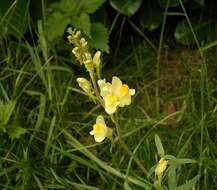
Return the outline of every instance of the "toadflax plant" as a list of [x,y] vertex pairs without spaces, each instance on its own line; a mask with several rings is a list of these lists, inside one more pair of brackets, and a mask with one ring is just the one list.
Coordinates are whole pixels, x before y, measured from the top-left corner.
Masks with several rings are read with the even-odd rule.
[[[146,174],[148,174],[146,170],[140,162],[138,158],[133,154],[124,142],[122,138],[121,131],[118,121],[118,116],[117,109],[127,106],[131,104],[131,98],[135,93],[135,89],[130,89],[127,84],[123,84],[121,80],[117,76],[113,76],[111,83],[101,78],[101,53],[102,52],[98,51],[94,54],[91,53],[87,42],[82,36],[80,31],[76,29],[69,28],[68,31],[69,34],[68,39],[70,43],[74,46],[72,52],[82,66],[83,64],[89,74],[90,80],[82,77],[77,78],[78,85],[83,91],[93,102],[101,105],[105,110],[105,111],[110,117],[113,123],[115,124],[120,144],[126,151],[135,161],[140,169]],[[101,142],[107,138],[111,139],[113,131],[113,129],[108,127],[105,122],[104,117],[101,115],[96,118],[96,122],[93,126],[93,130],[90,131],[90,135],[93,135],[96,142]]]
[[[92,130],[88,133],[93,136],[95,141],[99,143],[106,139],[112,139],[113,131],[116,130],[118,137],[119,142],[122,147],[131,157],[144,174],[153,182],[153,186],[158,190],[162,190],[166,189],[173,190],[191,190],[195,185],[199,177],[197,176],[183,184],[184,185],[177,186],[178,182],[177,181],[178,178],[176,173],[181,164],[194,163],[196,161],[189,159],[180,159],[175,157],[171,155],[165,155],[165,153],[160,139],[156,134],[155,141],[158,153],[161,159],[158,162],[149,172],[146,170],[137,157],[128,147],[123,140],[119,123],[118,118],[118,109],[130,105],[132,101],[132,97],[135,93],[135,89],[131,89],[128,85],[123,83],[117,76],[113,76],[111,82],[107,82],[106,79],[101,79],[101,53],[102,52],[98,51],[92,54],[87,43],[86,39],[82,36],[80,31],[75,29],[69,28],[68,31],[69,34],[68,39],[70,43],[74,46],[72,52],[80,63],[80,64],[84,66],[89,74],[89,79],[83,78],[84,77],[77,78],[78,85],[82,89],[82,93],[89,97],[95,104],[101,105],[104,109],[106,114],[108,114],[111,120],[115,124],[115,129],[113,129],[111,127],[107,126],[104,118],[102,114],[97,116],[95,125],[93,123]],[[168,180],[168,188],[164,186],[165,178],[167,174]],[[155,174],[154,178],[150,175]]]

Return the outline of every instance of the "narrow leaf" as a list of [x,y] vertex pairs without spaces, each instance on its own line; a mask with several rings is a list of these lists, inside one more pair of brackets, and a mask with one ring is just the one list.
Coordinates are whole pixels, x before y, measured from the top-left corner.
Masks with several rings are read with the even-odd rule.
[[165,154],[163,146],[161,141],[158,135],[156,133],[155,135],[155,142],[158,153],[160,157],[163,157]]
[[126,181],[124,184],[124,186],[125,190],[132,190],[132,189]]
[[28,23],[29,13],[28,4],[26,0],[17,0],[17,2],[15,6],[13,12],[12,10],[10,17],[9,15],[8,24],[8,33],[11,34],[17,38],[21,38],[25,32],[27,28]]
[[16,102],[17,101],[11,100],[7,102],[5,102],[1,101],[0,104],[0,122],[4,125],[8,124],[8,123],[13,112],[15,108]]
[[55,123],[56,125],[56,116],[54,116],[51,121],[50,128],[49,129],[46,143],[44,155],[45,155],[46,158],[48,154],[51,146],[53,134]]
[[170,164],[174,166],[185,164],[189,164],[196,163],[196,161],[192,159],[187,159],[175,158],[170,160]]
[[173,190],[176,186],[177,188],[177,181],[176,168],[174,166],[170,166],[168,170],[168,182],[169,190]]

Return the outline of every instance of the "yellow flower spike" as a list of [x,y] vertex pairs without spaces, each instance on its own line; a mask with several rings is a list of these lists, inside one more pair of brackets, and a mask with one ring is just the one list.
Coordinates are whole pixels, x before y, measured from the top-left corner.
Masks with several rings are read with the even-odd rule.
[[156,170],[155,168],[155,173],[157,176],[161,176],[166,169],[167,167],[168,161],[163,159],[164,158],[161,158],[157,165]]
[[91,84],[87,79],[83,78],[77,78],[77,80],[78,84],[81,88],[89,97],[93,98],[92,85]]
[[98,78],[102,78],[100,77],[101,69],[101,64],[100,66],[101,62],[101,52],[99,51],[97,51],[94,56],[93,59],[93,64],[96,69],[96,71]]
[[90,75],[93,75],[94,68],[92,56],[89,50],[88,43],[85,38],[81,36],[81,32],[80,31],[75,29],[75,30],[72,31],[72,28],[69,28],[68,31],[68,33],[71,35],[67,37],[70,43],[71,43],[75,46],[72,52],[78,60],[82,66],[82,64],[84,64],[88,72],[92,74]]
[[107,136],[107,138],[111,138],[112,136],[113,129],[112,131],[112,129],[107,127],[104,120],[103,116],[99,115],[101,116],[98,116],[96,120],[96,124],[93,125],[93,129],[94,130],[90,131],[90,135],[93,135],[96,142],[102,142]]

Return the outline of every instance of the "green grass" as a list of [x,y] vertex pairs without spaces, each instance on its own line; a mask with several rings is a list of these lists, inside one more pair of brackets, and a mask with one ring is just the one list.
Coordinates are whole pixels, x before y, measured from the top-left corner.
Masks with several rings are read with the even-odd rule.
[[[76,83],[76,77],[86,75],[85,70],[75,68],[53,50],[48,50],[43,34],[43,30],[39,30],[39,44],[32,45],[22,41],[15,42],[6,38],[0,41],[0,99],[5,103],[15,100],[16,106],[11,108],[10,119],[5,124],[0,123],[0,128],[5,130],[0,132],[0,190],[20,189],[24,190],[33,189],[43,190],[48,189],[99,190],[106,189],[110,190],[123,189],[127,190],[154,189],[153,175],[147,176],[142,173],[132,158],[120,145],[117,137],[114,138],[114,143],[107,140],[102,143],[95,143],[89,133],[97,115],[105,112],[100,107],[94,104],[83,95],[75,92],[78,87]],[[194,189],[211,190],[217,188],[216,176],[217,166],[216,129],[217,125],[216,72],[216,63],[215,50],[210,49],[206,52],[202,52],[203,57],[194,50],[184,50],[180,48],[173,50],[163,48],[163,35],[161,35],[161,41],[157,55],[146,43],[139,43],[132,40],[127,48],[120,51],[113,63],[103,66],[103,77],[110,78],[116,74],[131,87],[136,89],[136,94],[131,105],[120,110],[120,122],[124,140],[130,150],[135,154],[146,169],[152,173],[152,167],[158,162],[159,158],[155,142],[155,133],[160,137],[166,154],[172,155],[178,158],[185,158],[194,159],[196,163],[185,164],[177,168],[178,185],[182,184],[196,176],[200,177]],[[167,108],[170,102],[176,109],[172,111]],[[114,128],[113,123],[106,117],[109,126]],[[167,187],[167,171],[163,183]],[[203,51],[198,42],[199,50]],[[26,130],[23,135],[21,128]]]

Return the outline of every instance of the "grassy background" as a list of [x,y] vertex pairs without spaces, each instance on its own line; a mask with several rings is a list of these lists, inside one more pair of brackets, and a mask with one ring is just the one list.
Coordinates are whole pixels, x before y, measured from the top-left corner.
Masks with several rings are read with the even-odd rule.
[[[26,40],[18,41],[5,38],[0,43],[0,97],[3,102],[15,101],[16,103],[9,121],[5,125],[1,124],[1,128],[5,127],[7,132],[0,132],[0,189],[41,189],[58,189],[99,190],[106,189],[110,190],[123,189],[154,189],[152,181],[140,171],[132,159],[119,145],[117,137],[114,142],[106,141],[99,144],[94,142],[89,133],[97,115],[103,112],[101,108],[93,104],[83,95],[75,92],[78,87],[75,81],[77,77],[86,75],[85,70],[79,66],[70,55],[70,46],[64,55],[58,55],[55,50],[48,51],[42,42],[44,40],[43,35],[39,34],[40,41],[30,45]],[[148,170],[152,168],[159,160],[153,136],[158,133],[162,141],[166,153],[181,158],[190,158],[196,160],[196,163],[183,165],[177,171],[179,185],[199,174],[200,178],[195,189],[208,190],[217,189],[216,174],[217,169],[216,156],[217,152],[216,143],[217,112],[216,99],[216,49],[201,52],[194,49],[178,47],[174,50],[164,46],[163,41],[163,29],[159,45],[158,51],[155,51],[144,42],[139,42],[134,39],[130,39],[126,48],[121,47],[114,56],[104,55],[103,77],[110,79],[114,75],[118,76],[132,88],[136,88],[136,93],[130,106],[120,111],[121,126],[124,139],[129,148],[133,151]],[[22,131],[9,132],[15,127],[21,127],[27,130],[24,135],[18,134]],[[111,121],[107,126],[114,127]]]

